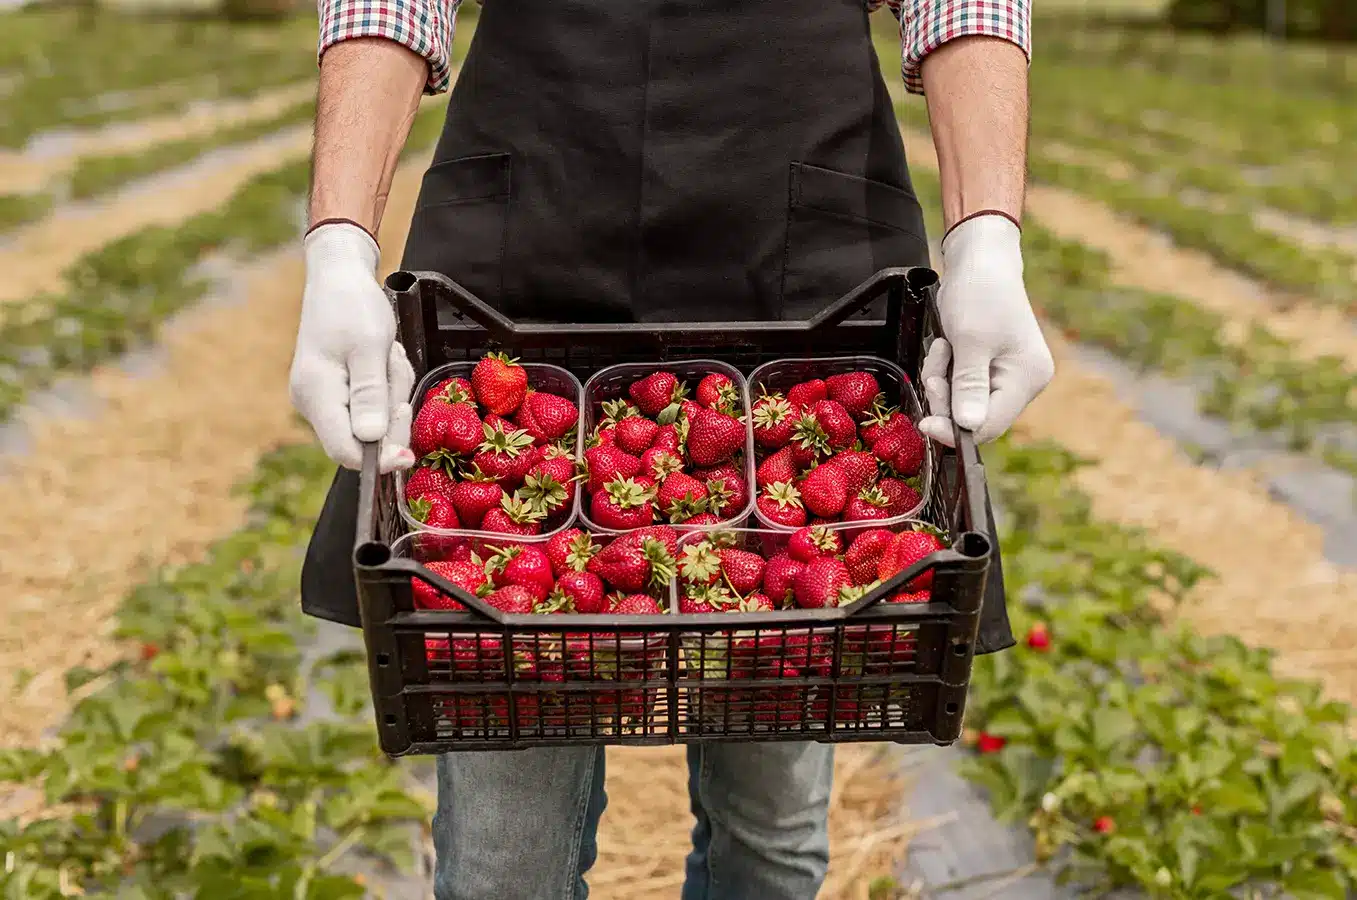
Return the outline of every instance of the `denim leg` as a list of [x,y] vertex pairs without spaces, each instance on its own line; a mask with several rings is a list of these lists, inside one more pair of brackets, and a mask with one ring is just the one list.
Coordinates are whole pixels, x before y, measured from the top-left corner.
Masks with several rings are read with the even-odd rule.
[[597,856],[596,830],[606,802],[604,787],[605,757],[601,747],[569,748],[447,754],[437,759],[438,807],[433,823],[433,838],[436,852],[435,893],[437,900],[586,900],[589,894],[583,876]]
[[689,748],[690,800],[696,820],[681,900],[812,900],[818,892],[827,871],[829,847],[827,820],[833,773],[832,746],[815,743],[698,744]]

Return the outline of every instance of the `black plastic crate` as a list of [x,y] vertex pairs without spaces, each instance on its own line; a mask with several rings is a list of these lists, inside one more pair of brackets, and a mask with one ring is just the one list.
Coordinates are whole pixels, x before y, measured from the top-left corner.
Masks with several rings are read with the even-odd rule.
[[[613,617],[570,615],[507,615],[448,583],[399,548],[407,526],[398,513],[396,478],[377,476],[375,445],[365,448],[354,561],[380,745],[390,756],[583,744],[656,744],[738,740],[890,741],[949,744],[959,736],[993,542],[983,473],[970,432],[958,431],[956,450],[933,446],[931,497],[918,517],[947,530],[952,546],[900,573],[850,606],[824,610]],[[575,325],[513,323],[441,274],[397,272],[387,279],[403,342],[419,376],[445,362],[478,358],[489,349],[505,349],[524,360],[556,363],[583,379],[615,363],[710,358],[729,362],[746,374],[759,364],[780,358],[873,355],[897,362],[916,384],[923,352],[936,330],[936,274],[929,269],[883,269],[813,319],[805,322]],[[733,632],[753,639],[758,652],[738,683],[702,676],[707,646],[728,646]],[[415,611],[410,578],[429,583],[469,607],[465,612]],[[880,602],[926,570],[934,571],[931,603],[903,604]],[[854,665],[879,644],[908,647],[908,653],[887,653],[884,664]],[[797,665],[795,653],[813,639],[817,663]]]

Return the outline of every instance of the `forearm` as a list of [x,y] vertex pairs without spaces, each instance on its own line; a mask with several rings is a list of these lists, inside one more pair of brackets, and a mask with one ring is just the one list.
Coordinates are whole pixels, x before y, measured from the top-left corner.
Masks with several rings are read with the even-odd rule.
[[978,36],[952,39],[927,55],[922,62],[922,75],[939,166],[945,228],[980,210],[999,210],[1020,220],[1024,201],[1029,114],[1027,57],[1019,46],[1001,38]]
[[407,137],[430,72],[427,60],[401,45],[383,38],[357,38],[338,43],[326,50],[320,64],[309,218],[311,223],[333,218],[352,219],[375,234],[379,226],[400,152]]

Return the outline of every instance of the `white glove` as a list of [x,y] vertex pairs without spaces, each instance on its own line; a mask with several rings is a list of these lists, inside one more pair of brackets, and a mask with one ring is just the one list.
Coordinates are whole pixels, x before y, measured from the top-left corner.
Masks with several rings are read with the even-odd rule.
[[402,346],[395,341],[396,321],[389,300],[376,279],[380,248],[359,226],[334,222],[315,229],[304,240],[306,280],[297,339],[290,374],[290,397],[295,408],[311,425],[326,453],[338,464],[351,469],[361,468],[361,442],[382,441],[380,464],[383,473],[413,465],[414,457],[409,448],[412,410],[409,400],[415,376]]
[[[1047,386],[1054,374],[1054,363],[1028,299],[1024,284],[1019,228],[1001,215],[984,215],[962,222],[947,235],[942,245],[943,265],[938,303],[942,329],[947,338],[934,340],[920,369],[930,413],[919,425],[921,432],[950,447],[954,444],[952,417],[962,427],[974,431],[978,443],[988,442],[1007,431],[1024,408]],[[947,379],[948,362],[953,363],[950,385]]]

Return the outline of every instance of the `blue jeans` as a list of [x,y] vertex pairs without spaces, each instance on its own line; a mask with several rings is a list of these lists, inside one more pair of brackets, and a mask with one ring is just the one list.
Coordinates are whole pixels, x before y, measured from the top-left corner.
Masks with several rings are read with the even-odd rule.
[[[589,893],[584,876],[597,858],[596,828],[606,805],[604,749],[588,747],[445,755],[438,760],[438,809],[432,826],[437,859],[434,894],[438,900],[586,900]],[[813,743],[698,744],[688,748],[690,806],[696,819],[681,900],[814,900],[826,873],[829,848],[827,820],[833,771],[831,746]]]

